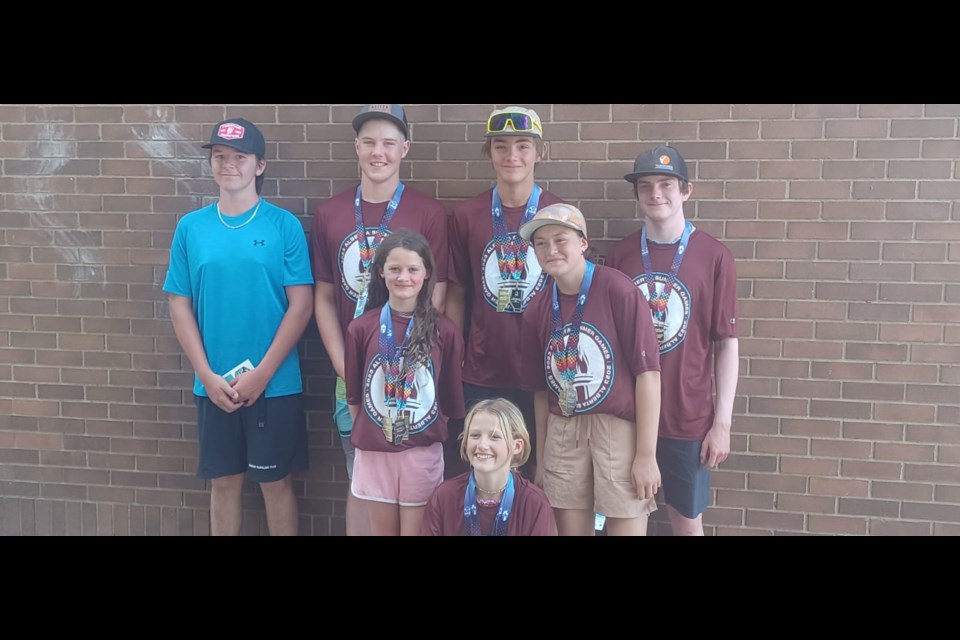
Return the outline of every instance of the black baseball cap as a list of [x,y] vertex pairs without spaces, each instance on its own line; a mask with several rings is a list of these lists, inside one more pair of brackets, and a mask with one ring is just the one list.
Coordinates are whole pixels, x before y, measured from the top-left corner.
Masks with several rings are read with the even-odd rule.
[[689,182],[687,166],[683,158],[675,148],[668,146],[659,146],[638,155],[634,163],[633,172],[625,175],[624,179],[631,183],[635,183],[638,178],[651,175],[664,175],[673,176]]
[[261,157],[265,157],[265,140],[259,129],[252,123],[245,119],[235,118],[222,121],[214,125],[209,143],[202,146],[202,148],[210,148],[216,145],[228,146],[244,153],[257,155]]
[[403,107],[398,104],[365,104],[352,122],[352,126],[358,135],[363,124],[369,120],[378,118],[389,120],[398,126],[405,138],[409,138],[407,119]]

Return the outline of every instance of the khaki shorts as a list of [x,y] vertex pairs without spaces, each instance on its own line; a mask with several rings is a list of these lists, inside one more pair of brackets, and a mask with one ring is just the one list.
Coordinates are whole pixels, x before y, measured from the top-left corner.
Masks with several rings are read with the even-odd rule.
[[636,425],[608,414],[589,414],[567,418],[550,414],[548,418],[546,442],[544,448],[544,490],[553,508],[589,510],[614,518],[634,518],[654,512],[657,508],[655,499],[639,499],[633,484],[631,470],[636,451]]

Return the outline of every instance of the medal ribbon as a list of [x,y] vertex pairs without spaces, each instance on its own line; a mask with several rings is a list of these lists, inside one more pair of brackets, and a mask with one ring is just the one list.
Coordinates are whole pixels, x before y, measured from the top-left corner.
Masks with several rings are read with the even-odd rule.
[[563,342],[564,326],[561,316],[557,283],[553,283],[552,311],[551,315],[552,329],[548,349],[554,359],[564,387],[572,386],[576,373],[579,355],[579,340],[580,330],[585,310],[585,306],[594,275],[596,265],[592,262],[587,261],[585,274],[580,286],[579,294],[573,316],[570,323],[569,338],[565,347]]
[[646,225],[642,226],[641,237],[641,251],[645,272],[645,278],[649,294],[648,302],[655,319],[660,322],[665,321],[670,294],[677,280],[677,276],[686,251],[687,245],[694,228],[691,222],[687,220],[676,251],[670,272],[661,292],[657,293],[646,233]]
[[412,392],[415,375],[416,364],[407,359],[402,376],[400,365],[406,343],[411,333],[415,322],[412,317],[406,329],[403,343],[397,347],[394,337],[392,321],[392,315],[389,304],[384,304],[381,310],[380,319],[379,353],[385,364],[385,404],[388,410],[391,406],[395,406],[399,412],[404,410],[407,402]]
[[[502,202],[495,186],[492,197],[492,215],[495,246],[501,279],[505,281],[511,279],[519,281],[526,266],[529,243],[514,232],[507,232]],[[529,221],[538,211],[542,188],[535,184],[527,205],[520,226]]]
[[[355,232],[358,244],[361,263],[361,276],[368,278],[367,286],[369,285],[370,269],[377,248],[382,240],[389,233],[389,225],[401,199],[404,188],[404,183],[400,182],[387,206],[378,229],[374,232],[372,242],[368,239],[362,215],[362,200],[361,185],[357,187],[355,198]],[[358,317],[363,313],[366,302],[366,288],[365,286],[355,309],[354,318]]]
[[[475,477],[471,471],[465,492],[464,501],[464,517],[468,536],[482,536],[483,534],[480,528],[477,503]],[[513,473],[510,472],[493,527],[490,536],[506,536],[508,521],[510,516],[515,493]]]

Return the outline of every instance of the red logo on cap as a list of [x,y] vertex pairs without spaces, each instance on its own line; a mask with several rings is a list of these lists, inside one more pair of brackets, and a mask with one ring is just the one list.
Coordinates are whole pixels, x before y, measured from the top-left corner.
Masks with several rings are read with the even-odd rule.
[[666,165],[669,165],[671,160],[669,156],[667,155],[663,155],[659,157],[660,164]]
[[386,112],[391,112],[391,105],[387,104],[370,104],[369,107],[369,111]]
[[243,139],[245,130],[244,127],[233,123],[225,123],[220,126],[217,133],[218,137],[225,139]]

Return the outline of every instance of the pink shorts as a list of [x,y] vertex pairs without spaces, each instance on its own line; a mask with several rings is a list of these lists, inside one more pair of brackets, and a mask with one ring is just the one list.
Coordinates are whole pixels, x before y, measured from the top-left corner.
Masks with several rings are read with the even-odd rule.
[[425,506],[442,481],[444,468],[442,443],[437,442],[425,447],[417,447],[394,453],[390,453],[357,449],[351,488],[352,493],[356,498],[404,506]]

